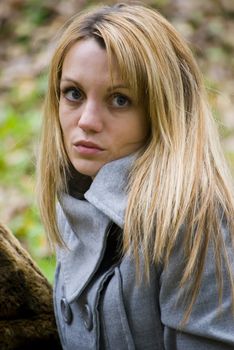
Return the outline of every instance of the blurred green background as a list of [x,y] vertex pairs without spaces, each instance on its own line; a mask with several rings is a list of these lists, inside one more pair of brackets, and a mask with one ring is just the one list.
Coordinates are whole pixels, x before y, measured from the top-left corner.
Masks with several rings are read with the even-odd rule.
[[[56,32],[70,16],[88,6],[100,3],[99,1],[65,0],[1,0],[0,5],[0,176],[0,220],[8,225],[37,262],[46,276],[52,283],[54,268],[54,259],[41,224],[35,198],[35,166],[43,103],[47,85],[47,72],[48,66],[55,42]],[[234,172],[234,11],[234,0],[156,0],[143,2],[153,6],[163,13],[175,26],[187,40],[197,59],[205,80],[214,115],[219,125],[223,146],[228,159]],[[104,3],[114,3],[114,1],[107,1]]]

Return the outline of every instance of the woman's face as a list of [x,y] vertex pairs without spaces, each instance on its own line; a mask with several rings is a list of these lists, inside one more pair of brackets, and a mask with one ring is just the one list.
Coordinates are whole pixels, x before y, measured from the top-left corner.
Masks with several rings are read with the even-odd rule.
[[83,174],[94,177],[103,165],[109,162],[126,156],[136,151],[145,144],[148,131],[148,124],[143,106],[134,100],[132,93],[128,86],[120,79],[120,75],[116,64],[112,67],[113,75],[112,85],[108,67],[108,63],[106,50],[100,47],[98,43],[93,39],[85,39],[74,44],[68,52],[66,56],[63,64],[60,88],[60,95],[59,116],[66,150],[69,158],[76,170]]

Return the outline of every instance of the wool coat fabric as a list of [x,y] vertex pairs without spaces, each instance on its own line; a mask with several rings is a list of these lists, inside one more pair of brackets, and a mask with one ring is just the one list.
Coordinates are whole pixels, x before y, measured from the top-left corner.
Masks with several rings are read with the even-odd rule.
[[18,241],[8,229],[0,223],[0,350],[35,350],[44,349],[57,350],[61,349],[54,316],[52,297],[52,288],[40,271],[27,252],[22,247]]
[[[62,344],[64,350],[163,350],[225,350],[234,349],[234,321],[231,308],[231,296],[226,271],[223,269],[224,285],[222,302],[219,309],[218,291],[216,287],[214,254],[211,248],[208,253],[199,294],[188,322],[184,327],[181,323],[185,311],[183,299],[179,298],[180,293],[179,284],[185,264],[182,242],[179,238],[167,267],[151,266],[149,283],[144,278],[137,284],[134,258],[127,254],[122,258],[118,253],[121,248],[121,237],[127,200],[126,189],[129,171],[135,156],[129,156],[104,165],[98,173],[92,183],[83,177],[73,179],[70,184],[70,192],[61,194],[58,209],[58,220],[61,233],[67,248],[57,248],[57,264],[54,293],[55,313]],[[227,230],[224,224],[223,232],[227,247],[231,249]],[[140,254],[140,270],[144,271],[144,261]],[[181,238],[184,233],[181,228]]]

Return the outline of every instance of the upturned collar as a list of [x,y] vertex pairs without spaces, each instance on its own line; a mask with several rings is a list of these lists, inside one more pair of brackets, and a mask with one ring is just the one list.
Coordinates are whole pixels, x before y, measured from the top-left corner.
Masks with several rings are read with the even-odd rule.
[[88,284],[99,265],[105,248],[106,236],[109,228],[112,222],[123,228],[125,211],[127,203],[127,188],[129,173],[136,155],[132,155],[106,164],[98,173],[92,182],[90,178],[77,173],[69,184],[69,193],[61,193],[59,200],[59,204],[57,210],[59,229],[63,239],[69,250],[69,255],[67,250],[62,247],[57,247],[57,261],[60,262],[63,273],[65,292],[68,302],[71,302],[79,296]]
[[134,161],[136,158],[136,153],[135,153],[123,158],[109,162],[102,167],[93,180],[88,176],[83,175],[72,169],[71,176],[69,182],[69,195],[77,199],[85,199],[104,214],[109,217],[109,219],[115,223],[122,229],[124,225],[124,218],[127,201],[127,187],[129,178],[129,174]]

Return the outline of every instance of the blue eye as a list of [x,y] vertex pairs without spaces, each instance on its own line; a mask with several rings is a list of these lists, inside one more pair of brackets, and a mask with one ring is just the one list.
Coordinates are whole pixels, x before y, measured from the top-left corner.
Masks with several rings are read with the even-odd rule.
[[115,107],[125,107],[129,105],[130,103],[129,99],[125,96],[121,94],[118,94],[114,95],[112,102]]
[[75,102],[79,101],[82,97],[82,94],[78,88],[68,88],[64,90],[63,94],[67,100],[68,99],[70,101]]

